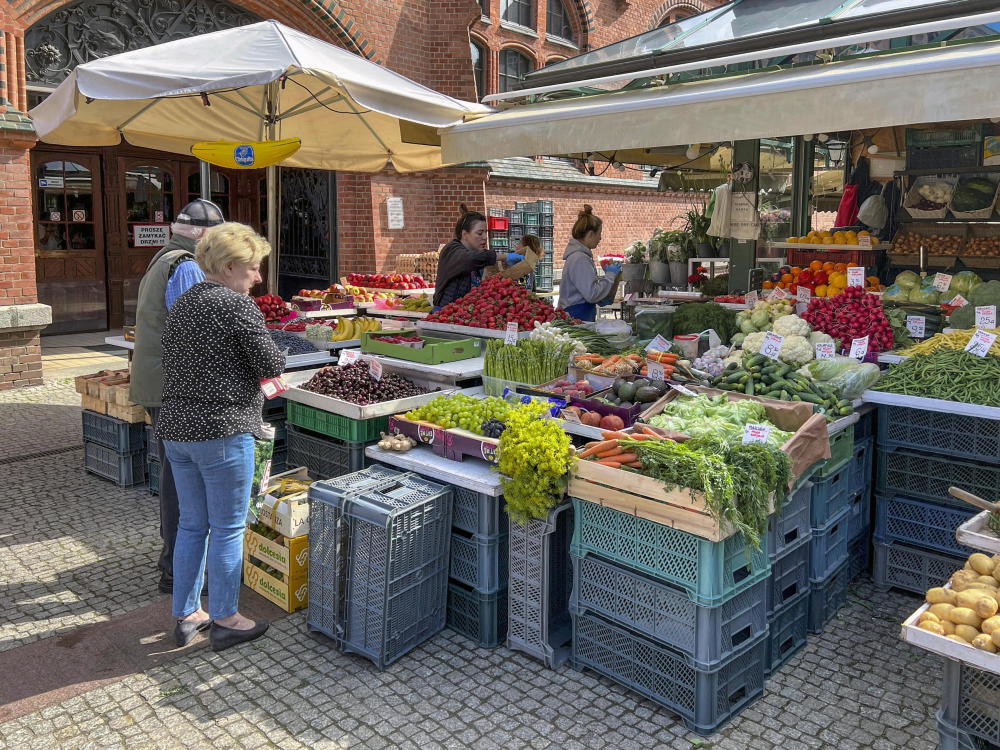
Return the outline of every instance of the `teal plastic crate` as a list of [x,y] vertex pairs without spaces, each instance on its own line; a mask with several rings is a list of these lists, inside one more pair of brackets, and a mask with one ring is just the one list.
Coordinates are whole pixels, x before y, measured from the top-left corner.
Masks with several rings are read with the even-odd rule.
[[841,469],[844,462],[852,458],[854,445],[854,425],[852,424],[830,438],[831,458],[822,463],[813,479],[826,477],[837,472]]
[[380,439],[380,433],[388,429],[388,417],[377,417],[365,420],[355,420],[292,401],[288,401],[286,406],[287,422],[320,434],[352,442],[368,442]]
[[594,554],[631,567],[652,577],[678,585],[686,591],[691,600],[703,606],[717,606],[767,577],[771,566],[765,542],[761,548],[751,549],[741,534],[735,534],[720,542],[713,542],[674,528],[573,497],[575,513],[572,554],[578,557]]

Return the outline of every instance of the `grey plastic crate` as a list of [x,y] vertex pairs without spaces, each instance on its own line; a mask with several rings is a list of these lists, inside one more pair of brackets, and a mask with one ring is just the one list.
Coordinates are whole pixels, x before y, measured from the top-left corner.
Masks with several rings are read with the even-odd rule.
[[469,535],[464,532],[452,533],[449,574],[452,579],[467,585],[482,593],[493,593],[507,587],[508,571],[508,535],[491,536]]
[[818,581],[824,580],[848,560],[850,522],[850,507],[844,507],[836,517],[832,518],[820,529],[814,528],[812,532],[810,563],[810,579]]
[[130,423],[113,417],[88,410],[82,410],[82,430],[84,443],[92,443],[106,447],[120,454],[129,454],[145,450],[146,446],[146,426],[144,422]]
[[148,490],[150,495],[159,495],[160,485],[161,463],[153,461],[147,461],[148,485]]
[[569,551],[573,529],[573,505],[565,502],[551,511],[546,519],[537,519],[524,524],[510,521],[509,599],[508,647],[528,654],[541,661],[549,668],[559,668],[569,659],[572,628],[568,607],[573,584],[573,569],[570,562]]
[[922,595],[931,587],[940,586],[957,570],[963,567],[965,559],[906,545],[899,542],[886,541],[876,536],[874,540],[874,556],[873,579],[877,587],[886,589],[894,587]]
[[963,508],[910,498],[877,495],[876,500],[876,517],[875,536],[887,542],[895,541],[953,556],[968,556],[977,550],[959,544],[955,537],[957,527],[979,512],[970,505]]
[[849,570],[849,577],[852,581],[865,574],[869,573],[871,561],[871,544],[870,539],[866,534],[853,540],[850,545],[848,562]]
[[877,465],[877,491],[883,494],[918,498],[964,507],[968,504],[950,497],[947,490],[951,486],[957,486],[981,497],[994,497],[1000,482],[1000,463],[987,464],[946,456],[900,449],[887,449],[879,449],[875,458]]
[[585,613],[573,615],[573,665],[578,670],[591,669],[670,709],[679,715],[689,730],[701,735],[711,734],[762,694],[765,680],[767,649],[765,634],[711,672],[695,669],[689,657],[595,615]]
[[879,407],[878,440],[880,445],[949,455],[976,461],[1000,462],[1000,420],[898,406],[883,405]]
[[871,488],[869,487],[858,493],[853,493],[850,498],[850,519],[849,538],[853,541],[863,534],[867,535],[871,525],[871,501],[872,497]]
[[814,529],[826,525],[829,520],[837,516],[849,505],[850,474],[852,467],[852,457],[848,457],[824,477],[814,476],[811,480],[813,484],[811,504],[811,524]]
[[772,572],[767,580],[766,607],[769,616],[810,589],[809,571],[810,567],[811,531],[810,536],[803,539],[795,546],[788,549],[772,562]]
[[840,608],[846,604],[850,580],[850,568],[846,561],[839,569],[830,574],[826,580],[821,582],[814,581],[811,586],[809,598],[810,602],[809,611],[809,633],[819,634],[834,616]]
[[504,511],[504,496],[493,496],[452,485],[453,501],[453,527],[469,533],[485,536],[493,536],[508,532],[507,515]]
[[941,707],[937,718],[947,724],[946,729],[953,729],[968,740],[975,749],[1000,745],[1000,679],[1000,675],[974,667],[965,663],[946,659],[944,665]]
[[720,663],[767,631],[766,593],[767,581],[763,580],[717,607],[704,607],[694,604],[683,590],[595,556],[573,559],[574,586],[571,604],[573,611],[594,613],[663,644],[690,655],[696,668],[705,671],[712,670]]
[[276,446],[272,455],[272,464],[271,473],[274,474],[282,473],[287,470],[287,451],[285,447],[281,447],[280,449]]
[[770,620],[767,640],[768,648],[768,675],[773,674],[799,650],[807,642],[809,619],[809,592],[804,592],[775,612]]
[[362,655],[382,669],[444,628],[446,619],[451,507],[450,489],[413,474],[373,467],[355,474],[315,484],[310,489],[310,546],[308,627],[332,637],[341,650]]
[[150,462],[159,462],[159,449],[160,441],[155,438],[155,428],[151,425],[145,425],[145,435],[147,455],[147,460]]
[[1000,745],[987,742],[975,736],[961,730],[953,723],[949,722],[943,717],[943,709],[937,712],[938,746],[938,750],[1000,750]]
[[350,442],[317,434],[292,424],[286,424],[286,460],[290,465],[307,467],[311,476],[323,479],[336,477],[361,470],[367,461],[364,452],[367,443],[359,442]]
[[494,648],[503,643],[507,635],[508,621],[508,592],[504,590],[490,594],[484,594],[452,580],[448,585],[447,626],[475,642],[479,647]]
[[810,536],[811,530],[811,504],[812,482],[806,481],[795,488],[780,509],[768,517],[767,549],[772,561],[801,540]]
[[873,477],[873,461],[875,449],[874,438],[870,437],[860,441],[856,439],[853,451],[853,456],[848,483],[848,491],[853,496],[862,491],[870,489]]
[[119,486],[129,486],[146,483],[146,455],[144,449],[122,454],[113,449],[97,443],[84,441],[84,466],[85,470],[115,483]]

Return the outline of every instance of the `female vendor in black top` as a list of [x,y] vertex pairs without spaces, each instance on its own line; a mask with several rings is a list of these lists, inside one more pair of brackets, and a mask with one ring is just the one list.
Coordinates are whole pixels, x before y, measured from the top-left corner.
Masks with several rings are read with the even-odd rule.
[[509,266],[524,260],[524,256],[514,253],[498,253],[488,247],[487,219],[482,213],[470,211],[461,203],[462,216],[456,224],[454,238],[442,249],[439,260],[433,302],[435,311],[467,294],[481,280],[484,269],[495,266],[500,258]]

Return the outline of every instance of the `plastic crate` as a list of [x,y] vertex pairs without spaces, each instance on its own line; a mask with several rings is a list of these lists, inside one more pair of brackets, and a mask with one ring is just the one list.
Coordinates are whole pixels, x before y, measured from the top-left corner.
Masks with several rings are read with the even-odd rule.
[[1000,462],[1000,420],[897,406],[879,406],[878,441],[881,446],[926,451],[979,461]]
[[890,542],[874,537],[874,554],[873,581],[879,588],[886,589],[894,587],[922,595],[930,588],[943,585],[955,571],[964,567],[964,559],[906,545],[899,542]]
[[875,431],[877,409],[873,408],[860,415],[858,421],[854,426],[855,442],[863,440],[873,436]]
[[812,483],[807,481],[793,489],[783,506],[768,518],[767,548],[773,567],[773,561],[801,540],[811,535],[811,507]]
[[491,593],[507,588],[509,543],[507,535],[493,536],[468,535],[464,532],[451,534],[451,546],[449,574],[450,578],[473,588],[482,593]]
[[906,169],[911,170],[939,169],[948,170],[963,167],[976,167],[982,165],[982,144],[973,144],[971,145],[962,145],[919,147],[907,148],[906,157]]
[[808,267],[811,261],[820,260],[824,262],[841,263],[852,265],[859,265],[870,268],[876,265],[877,258],[876,251],[872,249],[862,249],[852,245],[853,249],[844,248],[832,249],[802,249],[786,248],[786,263],[790,266]]
[[573,611],[594,613],[629,628],[637,633],[689,655],[698,670],[709,671],[767,631],[766,593],[767,581],[763,580],[717,607],[704,607],[694,604],[682,590],[596,556],[574,559],[574,589],[571,601]]
[[331,437],[353,442],[367,442],[378,440],[382,431],[387,431],[389,417],[377,417],[366,420],[356,420],[295,402],[288,401],[286,410],[288,423]]
[[986,498],[994,498],[1000,483],[1000,463],[990,465],[943,456],[898,449],[878,451],[876,456],[877,468],[877,491],[882,494],[924,499],[967,508],[967,504],[948,495],[948,487],[958,486],[973,494]]
[[767,642],[768,646],[767,673],[772,674],[793,656],[807,641],[809,618],[809,592],[805,592],[773,614],[770,621]]
[[146,426],[144,422],[131,423],[102,414],[84,409],[82,413],[82,429],[84,442],[100,445],[110,449],[120,454],[128,454],[145,450],[146,446]]
[[508,592],[504,590],[490,594],[481,593],[459,583],[451,581],[448,586],[447,611],[446,623],[448,627],[475,642],[479,647],[494,648],[503,643],[506,637],[508,624]]
[[766,548],[750,549],[742,534],[735,534],[720,542],[712,542],[689,533],[610,508],[573,498],[575,511],[572,553],[578,557],[595,554],[634,568],[653,577],[673,583],[685,589],[692,601],[705,606],[716,606],[767,577],[770,572],[770,563]]
[[943,709],[937,712],[938,750],[1000,750],[1000,745],[988,742],[961,730],[953,723],[946,720],[943,715]]
[[508,532],[508,516],[504,511],[504,496],[493,496],[452,485],[453,501],[453,528],[484,536],[492,536]]
[[506,216],[496,215],[492,215],[488,217],[488,231],[508,231],[510,221]]
[[810,536],[803,539],[795,546],[788,549],[772,562],[772,575],[767,579],[766,600],[766,609],[769,616],[810,590],[810,559],[811,531]]
[[981,143],[985,135],[984,123],[975,123],[968,127],[957,129],[932,129],[906,128],[906,147],[934,147],[964,145],[971,145]]
[[410,473],[396,473],[382,481],[371,469],[344,477],[340,483],[316,482],[310,489],[309,604],[307,622],[310,628],[331,636],[341,650],[362,655],[382,669],[444,628],[446,622],[451,511],[451,489]]
[[285,418],[286,406],[287,402],[285,398],[281,397],[265,400],[262,414],[264,422],[270,422],[274,420]]
[[558,668],[569,658],[572,629],[568,608],[574,581],[569,551],[573,528],[573,506],[569,503],[563,503],[549,512],[545,519],[534,519],[525,524],[510,522],[509,603],[508,647],[528,654],[541,661],[549,668]]
[[809,621],[808,628],[810,633],[817,634],[821,632],[829,621],[834,617],[838,610],[846,604],[850,580],[850,568],[846,562],[823,582],[812,581],[809,598]]
[[573,664],[577,670],[591,669],[676,712],[689,730],[701,735],[710,734],[760,696],[763,692],[767,662],[767,643],[765,634],[711,672],[695,669],[689,657],[590,613],[573,614]]
[[810,580],[824,581],[847,561],[849,552],[850,508],[845,507],[837,516],[831,519],[821,528],[812,530],[810,562]]
[[871,547],[870,540],[866,535],[853,540],[850,545],[848,562],[849,572],[849,579],[852,581],[869,572],[871,560]]
[[551,200],[541,199],[536,201],[537,210],[542,214],[551,216],[554,211],[554,202]]
[[812,479],[813,486],[812,491],[810,520],[813,528],[822,527],[848,507],[850,502],[849,491],[849,479],[852,466],[852,460],[850,456],[840,462],[837,468],[823,477],[819,476],[818,472]]
[[283,447],[279,450],[276,446],[272,454],[272,461],[271,474],[282,473],[287,470],[287,450]]
[[129,453],[122,454],[112,449],[94,442],[84,441],[84,470],[114,482],[119,486],[129,486],[146,483],[146,455],[144,450],[139,450]]
[[971,743],[971,748],[981,748],[1000,745],[1000,675],[974,667],[963,662],[944,660],[941,708],[938,714],[939,725],[943,721],[948,729],[952,729]]
[[971,506],[964,508],[903,497],[880,496],[876,498],[876,519],[875,536],[886,542],[898,542],[957,557],[966,557],[976,550],[959,544],[954,537],[957,527],[979,512]]
[[861,492],[850,495],[850,519],[849,538],[852,542],[862,535],[866,536],[871,524],[871,489],[867,488]]
[[362,442],[354,443],[314,434],[290,424],[286,428],[286,461],[295,466],[304,466],[308,468],[311,476],[321,479],[331,478],[361,470],[367,461],[364,451],[367,444]]
[[874,450],[875,452],[874,437],[869,437],[862,440],[855,440],[851,464],[848,475],[848,491],[852,496],[869,489],[872,483]]
[[151,425],[145,425],[145,437],[148,462],[159,462],[159,451],[160,441],[155,438],[155,428]]
[[541,224],[538,229],[540,238],[552,238],[554,233],[554,226],[551,225]]
[[825,460],[816,472],[816,478],[824,478],[839,472],[843,463],[853,457],[854,439],[854,427],[853,423],[830,438],[831,458]]
[[159,495],[160,485],[161,464],[156,461],[147,461],[148,489],[150,495]]

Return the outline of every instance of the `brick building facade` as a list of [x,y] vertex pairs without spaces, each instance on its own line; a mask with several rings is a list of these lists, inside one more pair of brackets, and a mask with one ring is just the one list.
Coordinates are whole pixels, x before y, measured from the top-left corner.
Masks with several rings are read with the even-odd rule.
[[[135,183],[154,169],[162,189],[156,219],[169,222],[172,213],[197,193],[197,167],[192,159],[131,148],[64,148],[38,143],[26,113],[79,61],[161,41],[152,12],[173,14],[173,34],[197,33],[271,17],[362,55],[444,93],[469,101],[502,89],[516,74],[614,42],[722,3],[717,0],[450,0],[443,2],[396,0],[188,0],[134,4],[103,0],[0,0],[0,389],[41,382],[39,333],[116,327],[128,321],[138,280],[152,251],[130,246],[129,230],[143,209],[153,216],[152,198],[134,199]],[[351,271],[390,270],[396,255],[431,251],[448,238],[461,202],[478,209],[513,207],[514,200],[552,199],[556,206],[555,243],[557,259],[579,207],[588,202],[607,220],[603,250],[620,249],[635,239],[646,239],[655,226],[665,226],[692,203],[689,195],[656,193],[655,182],[639,170],[593,177],[581,165],[552,160],[519,160],[472,164],[415,175],[338,173],[330,178],[330,197],[322,222],[329,239],[331,279]],[[233,218],[262,227],[263,172],[222,174],[217,188]],[[386,198],[403,198],[406,229],[388,230]],[[296,181],[313,195],[326,175]],[[69,185],[85,180],[84,199]]]

